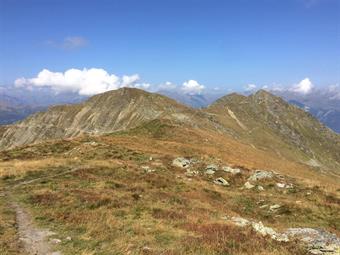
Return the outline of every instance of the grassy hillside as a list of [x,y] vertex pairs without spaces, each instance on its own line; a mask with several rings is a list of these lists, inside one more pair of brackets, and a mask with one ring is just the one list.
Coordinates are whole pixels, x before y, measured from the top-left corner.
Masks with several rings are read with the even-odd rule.
[[[0,199],[0,214],[6,218],[6,224],[0,221],[1,227],[6,235],[2,234],[0,248],[8,254],[17,254],[17,242],[15,225],[7,224],[13,220],[10,203],[14,201],[29,209],[38,225],[55,232],[54,238],[62,240],[56,247],[65,254],[285,254],[307,254],[301,243],[290,242],[281,243],[259,235],[250,228],[241,228],[231,224],[223,218],[227,216],[239,216],[251,219],[261,220],[264,224],[279,230],[289,227],[318,227],[339,234],[339,180],[317,172],[305,165],[301,165],[278,158],[275,153],[268,153],[217,134],[174,125],[168,122],[153,121],[130,131],[98,137],[85,136],[74,139],[51,141],[0,152],[0,185],[2,194],[11,194],[11,199]],[[264,191],[242,189],[243,185],[255,169],[275,170],[282,175],[285,181],[292,184],[294,188],[288,191],[277,188],[276,183],[283,180],[275,178],[261,182]],[[177,155],[197,160],[192,170],[198,171],[197,175],[189,176],[184,169],[173,166],[172,161]],[[220,166],[228,165],[241,168],[241,174],[233,175],[220,170],[213,175],[204,174],[206,166],[213,163]],[[229,188],[214,184],[213,180],[218,177],[224,177],[230,184]],[[280,209],[274,212],[262,206],[280,204]]]

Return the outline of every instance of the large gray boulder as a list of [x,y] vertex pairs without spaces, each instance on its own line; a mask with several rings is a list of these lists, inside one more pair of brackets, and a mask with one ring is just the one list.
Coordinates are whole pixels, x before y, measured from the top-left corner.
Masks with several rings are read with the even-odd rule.
[[272,179],[274,176],[273,172],[261,170],[256,170],[254,174],[251,175],[248,179],[248,181],[254,182],[265,179]]

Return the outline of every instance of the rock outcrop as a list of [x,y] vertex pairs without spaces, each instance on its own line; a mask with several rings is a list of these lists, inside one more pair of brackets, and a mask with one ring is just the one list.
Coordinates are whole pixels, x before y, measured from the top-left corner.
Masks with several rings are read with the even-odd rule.
[[272,228],[265,226],[260,220],[259,222],[242,218],[243,217],[232,217],[224,217],[222,218],[240,227],[245,227],[250,226],[254,231],[263,236],[267,236],[277,241],[282,242],[287,242],[294,239],[297,239],[303,243],[311,254],[320,255],[336,255],[340,254],[340,239],[336,235],[320,229],[308,228],[289,228],[281,233],[277,231]]

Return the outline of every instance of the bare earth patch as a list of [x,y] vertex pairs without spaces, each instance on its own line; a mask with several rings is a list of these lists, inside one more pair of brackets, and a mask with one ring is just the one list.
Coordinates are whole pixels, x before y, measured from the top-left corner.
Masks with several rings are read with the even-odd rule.
[[30,214],[23,208],[17,203],[13,203],[12,205],[15,210],[16,214],[16,218],[18,226],[18,230],[19,238],[22,244],[24,250],[26,254],[43,255],[61,255],[60,251],[53,251],[53,249],[48,241],[48,237],[54,235],[54,233],[46,229],[41,229],[35,226],[32,219]]

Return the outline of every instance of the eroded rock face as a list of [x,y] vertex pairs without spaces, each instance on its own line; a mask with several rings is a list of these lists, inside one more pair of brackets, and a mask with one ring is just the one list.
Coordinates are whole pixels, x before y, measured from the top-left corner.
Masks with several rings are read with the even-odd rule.
[[44,141],[50,139],[59,139],[75,137],[84,134],[98,135],[127,130],[137,127],[154,120],[169,120],[185,124],[199,126],[203,123],[209,123],[203,115],[203,113],[199,114],[195,110],[180,104],[169,98],[156,94],[133,88],[122,88],[120,89],[111,91],[96,95],[79,104],[54,106],[43,112],[36,113],[23,120],[5,128],[0,128],[0,149],[6,149],[21,145]]

